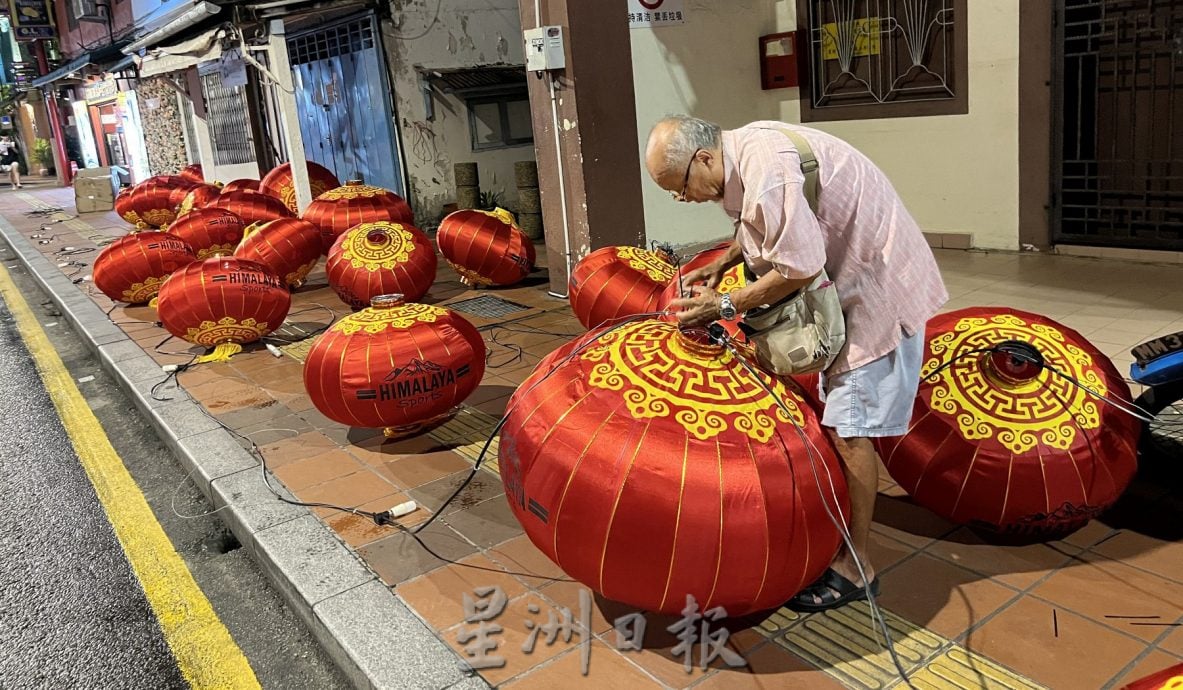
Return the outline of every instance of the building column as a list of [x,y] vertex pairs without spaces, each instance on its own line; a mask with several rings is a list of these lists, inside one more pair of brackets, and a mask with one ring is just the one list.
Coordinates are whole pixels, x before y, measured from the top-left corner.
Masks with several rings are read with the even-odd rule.
[[[43,94],[48,115],[51,134],[50,140],[55,153],[57,179],[64,186],[68,186],[72,183],[73,179],[65,146],[64,134],[55,92],[54,84],[48,84]],[[39,73],[43,75],[49,73],[49,66],[43,41],[36,41],[33,45],[33,51],[38,64]],[[32,151],[28,150],[25,156],[27,161],[32,161]]]
[[289,52],[287,45],[285,24],[283,20],[272,20],[270,25],[269,46],[270,65],[278,82],[278,104],[292,177],[296,196],[297,207],[301,215],[313,201],[311,192],[307,161],[293,83]]
[[611,245],[643,246],[646,237],[631,52],[626,0],[523,0],[519,3],[522,28],[544,25],[562,25],[565,36],[566,69],[528,75],[530,101],[552,295],[567,295],[568,268],[592,250]]
[[211,183],[215,181],[215,174],[216,162],[208,120],[202,84],[196,67],[190,67],[184,74],[186,91],[193,110],[193,116],[194,132],[201,165],[206,182]]

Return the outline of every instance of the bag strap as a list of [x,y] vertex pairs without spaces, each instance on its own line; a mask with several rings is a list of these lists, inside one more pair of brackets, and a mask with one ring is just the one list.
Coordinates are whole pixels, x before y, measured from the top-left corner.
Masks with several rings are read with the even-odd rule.
[[811,210],[816,214],[818,209],[819,179],[818,169],[819,165],[811,146],[800,134],[787,128],[777,128],[792,141],[799,155],[801,163],[801,169],[805,177],[804,194]]
[[[810,209],[816,215],[818,208],[819,180],[819,165],[811,146],[801,135],[787,128],[778,128],[776,129],[788,137],[794,145],[799,155],[802,171],[805,179],[803,191]],[[745,278],[748,282],[754,282],[757,278],[746,262],[743,263]],[[780,301],[777,305],[783,303],[799,294],[795,292]]]

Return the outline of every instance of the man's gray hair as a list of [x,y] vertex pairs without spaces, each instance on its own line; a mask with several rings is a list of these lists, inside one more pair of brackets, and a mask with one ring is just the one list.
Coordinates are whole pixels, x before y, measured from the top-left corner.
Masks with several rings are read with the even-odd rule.
[[655,127],[665,124],[673,128],[666,142],[663,163],[665,170],[670,171],[686,167],[695,151],[701,149],[709,150],[718,148],[721,144],[721,126],[699,118],[684,115],[675,115],[664,118],[655,125]]

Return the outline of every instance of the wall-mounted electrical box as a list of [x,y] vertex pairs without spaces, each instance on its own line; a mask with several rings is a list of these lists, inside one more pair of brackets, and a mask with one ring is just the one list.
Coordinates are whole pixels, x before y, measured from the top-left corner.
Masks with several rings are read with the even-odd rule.
[[799,86],[799,74],[797,50],[797,32],[789,32],[768,35],[760,37],[761,73],[762,90],[767,90]]
[[526,62],[527,71],[537,72],[542,71],[565,69],[565,51],[563,31],[562,26],[543,26],[524,31]]

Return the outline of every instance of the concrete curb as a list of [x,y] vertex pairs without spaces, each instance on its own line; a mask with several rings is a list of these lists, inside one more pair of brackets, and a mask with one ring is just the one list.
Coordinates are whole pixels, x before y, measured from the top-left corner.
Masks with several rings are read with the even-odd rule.
[[149,422],[197,483],[232,532],[263,568],[287,603],[299,615],[331,657],[358,688],[429,689],[489,687],[484,681],[462,670],[463,660],[440,639],[333,533],[308,509],[279,502],[263,484],[258,461],[227,431],[213,421],[181,387],[169,388],[161,395],[172,400],[157,401],[150,391],[164,377],[159,365],[106,316],[92,300],[4,218],[0,216],[0,234],[75,331]]

